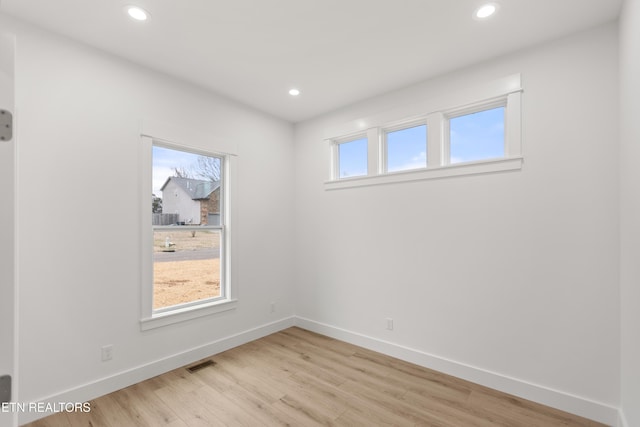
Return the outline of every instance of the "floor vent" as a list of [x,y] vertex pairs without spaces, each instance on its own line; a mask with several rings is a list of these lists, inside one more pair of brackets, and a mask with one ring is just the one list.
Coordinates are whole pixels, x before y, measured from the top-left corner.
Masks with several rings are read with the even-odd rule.
[[207,360],[192,366],[191,366],[186,369],[191,373],[193,373],[205,368],[211,366],[215,365],[215,362],[211,360]]

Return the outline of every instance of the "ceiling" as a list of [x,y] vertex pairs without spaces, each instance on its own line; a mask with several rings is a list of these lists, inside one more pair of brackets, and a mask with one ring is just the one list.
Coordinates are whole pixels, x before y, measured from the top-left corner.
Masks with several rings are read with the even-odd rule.
[[[298,122],[370,97],[409,85],[461,67],[614,20],[618,17],[622,0],[493,0],[500,5],[498,13],[483,22],[471,16],[484,0],[119,0],[1,0],[0,11],[197,85],[292,122]],[[123,12],[126,4],[137,4],[152,13],[151,19],[143,23],[133,21]],[[301,89],[301,96],[291,97],[287,91],[294,87]]]

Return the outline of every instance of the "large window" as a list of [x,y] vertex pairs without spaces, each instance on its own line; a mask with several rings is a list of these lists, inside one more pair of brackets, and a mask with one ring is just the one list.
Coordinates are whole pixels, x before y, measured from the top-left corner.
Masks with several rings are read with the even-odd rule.
[[143,323],[153,324],[154,319],[164,319],[157,326],[173,322],[166,320],[173,315],[180,315],[184,319],[186,313],[222,305],[230,301],[228,220],[229,206],[227,168],[229,164],[228,156],[188,149],[175,145],[149,140],[150,179],[146,180],[146,190],[151,196],[150,203],[143,207],[144,225],[149,231],[144,233],[143,256],[145,272],[143,280]]
[[222,157],[200,154],[154,145],[152,156],[153,191],[154,199],[151,207],[154,246],[153,293],[153,306],[155,310],[217,298],[224,295],[220,280],[224,277],[221,244],[224,237],[224,219],[221,215],[222,185]]

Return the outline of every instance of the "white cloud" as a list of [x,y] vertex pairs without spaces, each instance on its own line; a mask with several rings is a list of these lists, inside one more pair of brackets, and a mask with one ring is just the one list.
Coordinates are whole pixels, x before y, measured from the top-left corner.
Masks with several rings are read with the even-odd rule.
[[427,156],[426,151],[422,151],[417,155],[412,157],[409,162],[408,162],[389,170],[392,171],[397,171],[414,169],[426,167],[426,162]]
[[155,166],[153,169],[152,185],[153,193],[157,196],[162,198],[162,192],[159,190],[166,181],[168,177],[174,175],[172,167],[159,166]]

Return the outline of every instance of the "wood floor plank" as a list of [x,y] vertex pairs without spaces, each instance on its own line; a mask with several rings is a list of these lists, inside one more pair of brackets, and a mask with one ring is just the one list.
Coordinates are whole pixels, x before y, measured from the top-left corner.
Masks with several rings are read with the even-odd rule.
[[469,405],[476,413],[481,415],[486,414],[490,415],[492,420],[502,422],[508,425],[524,425],[545,427],[564,426],[582,427],[597,426],[601,424],[573,415],[567,414],[557,410],[512,396],[504,394],[497,394],[493,391],[487,392],[486,391],[474,390],[469,400]]
[[454,426],[477,427],[487,427],[497,425],[484,417],[478,417],[476,413],[464,405],[458,404],[453,405],[449,402],[436,399],[426,395],[414,393],[410,391],[402,399],[404,403],[419,408],[449,425]]
[[[403,385],[395,384],[387,378],[388,371],[376,368],[369,369],[357,361],[352,360],[353,349],[346,356],[342,353],[332,351],[331,348],[325,348],[326,344],[322,343],[323,347],[316,347],[303,342],[299,342],[295,344],[301,357],[312,365],[321,367],[328,371],[332,371],[344,379],[359,382],[364,382],[370,387],[380,390],[389,395],[399,397],[405,394],[407,390]],[[273,337],[274,341],[278,337]]]
[[[114,396],[115,392],[102,397],[101,396],[99,403],[92,403],[92,412],[94,405],[100,408],[100,412],[105,426],[110,427],[125,426],[123,425],[132,426],[141,426],[145,427],[149,425],[141,420],[134,419],[130,417],[130,412],[119,404],[117,400]],[[71,414],[67,414],[68,417]]]
[[55,414],[39,420],[34,422],[29,425],[32,427],[71,427],[71,425],[65,414]]
[[[214,367],[195,374],[196,375],[201,375],[204,381],[210,381],[210,387],[230,400],[246,414],[252,418],[264,425],[272,425],[277,426],[288,425],[296,421],[272,405],[286,395],[286,394],[270,384],[266,382],[257,382],[255,378],[248,377],[242,378],[235,378]],[[264,386],[264,389],[260,389],[259,386]]]
[[348,419],[360,419],[367,421],[363,424],[355,424],[358,425],[372,425],[385,424],[397,426],[413,426],[415,423],[406,418],[392,414],[376,406],[372,405],[363,397],[344,391],[341,387],[326,383],[304,372],[294,374],[300,376],[308,375],[309,381],[313,381],[318,388],[325,389],[331,393],[333,398],[345,403],[347,410],[335,420],[336,422],[341,423]]
[[449,427],[445,420],[440,418],[437,414],[431,414],[420,407],[412,406],[401,399],[392,397],[372,388],[351,380],[339,387],[348,393],[356,395],[368,402],[368,406],[381,408],[395,416],[409,420],[417,425],[428,425],[436,427]]
[[280,367],[283,371],[289,375],[299,371],[305,371],[310,373],[326,382],[336,385],[344,383],[347,379],[336,373],[334,369],[328,369],[313,363],[307,358],[301,357],[298,352],[292,350],[275,347],[265,348],[264,354],[270,354],[276,358],[275,364]]
[[208,408],[197,401],[196,396],[199,389],[195,389],[188,392],[183,392],[169,384],[162,388],[155,390],[154,394],[158,396],[164,403],[168,407],[172,409],[176,414],[186,425],[191,427],[196,426],[223,426],[226,424],[217,415],[211,412]]
[[596,427],[602,424],[493,390],[476,384],[324,336],[294,327],[210,357],[215,363],[193,372],[181,368],[91,401],[91,413],[59,413],[32,423],[27,427],[119,427],[152,426],[181,427],[228,426],[361,426],[500,427],[571,426]]
[[228,389],[235,389],[235,385],[242,388],[247,395],[251,394],[256,396],[266,403],[272,403],[278,400],[286,394],[286,391],[276,383],[276,384],[266,379],[252,368],[238,369],[229,366],[222,360],[217,365],[199,372],[194,373],[193,375],[199,375],[203,382],[211,384],[211,380],[215,381],[221,378],[225,378],[229,384]]
[[290,337],[294,340],[301,343],[304,342],[308,343],[317,348],[324,348],[348,357],[354,354],[359,348],[345,342],[340,341],[309,331],[299,328],[289,328],[281,332],[281,336]]
[[169,408],[154,392],[156,390],[151,383],[143,382],[126,388],[117,393],[113,394],[114,399],[128,412],[130,417],[137,419],[144,420],[144,424],[149,424],[155,426],[165,426],[175,422],[178,418],[174,411]]

